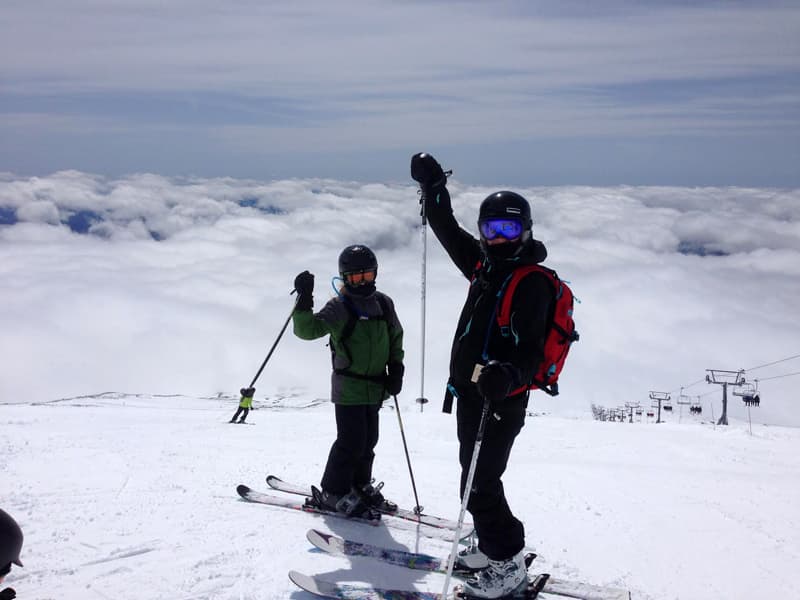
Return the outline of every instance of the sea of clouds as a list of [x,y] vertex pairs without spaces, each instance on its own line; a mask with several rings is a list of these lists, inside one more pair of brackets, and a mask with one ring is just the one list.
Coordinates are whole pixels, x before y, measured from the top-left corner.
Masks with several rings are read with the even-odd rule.
[[[0,361],[0,402],[17,402],[103,392],[216,394],[233,392],[250,381],[291,311],[293,275],[306,268],[317,274],[316,307],[332,296],[338,252],[349,243],[366,243],[380,260],[379,287],[394,297],[406,330],[406,394],[410,402],[421,393],[438,402],[446,376],[450,342],[466,286],[429,229],[423,256],[418,197],[413,182],[375,184],[321,179],[263,181],[226,178],[172,178],[143,173],[112,179],[72,170],[41,177],[0,176]],[[752,417],[765,422],[797,424],[794,393],[800,361],[785,360],[800,354],[800,323],[796,317],[795,299],[800,296],[800,189],[567,186],[517,188],[533,205],[534,235],[549,248],[548,264],[570,282],[580,302],[575,310],[581,339],[570,355],[558,400],[539,400],[542,409],[588,415],[591,403],[612,407],[629,402],[650,403],[650,390],[689,395],[720,414],[721,388],[704,383],[706,369],[747,369],[748,382],[759,378],[763,401]],[[308,344],[293,337],[290,327],[260,382],[261,391],[299,389],[319,398],[328,395],[329,360],[323,341]],[[479,202],[495,188],[464,185],[453,179],[450,184],[456,218],[473,234]],[[421,269],[424,255],[426,270],[425,382],[421,382]],[[748,418],[737,397],[728,414],[735,418]]]

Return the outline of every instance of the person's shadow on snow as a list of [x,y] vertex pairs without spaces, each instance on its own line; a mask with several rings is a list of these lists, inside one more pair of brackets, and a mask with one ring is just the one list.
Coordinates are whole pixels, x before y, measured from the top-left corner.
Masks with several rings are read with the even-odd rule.
[[[429,579],[431,572],[394,565],[367,556],[342,556],[333,555],[343,566],[339,569],[324,571],[306,568],[296,569],[329,581],[369,585],[376,588],[391,589],[414,590],[415,585]],[[316,528],[325,533],[331,533],[345,539],[386,548],[392,550],[447,556],[447,550],[440,552],[430,549],[430,544],[423,544],[423,540],[438,541],[428,537],[423,533],[428,526],[406,521],[412,526],[409,532],[415,537],[411,543],[405,545],[393,538],[392,534],[403,534],[404,529],[394,529],[386,522],[397,517],[382,515],[381,525],[375,526],[349,522],[345,519],[331,516],[323,516],[324,525]],[[312,594],[298,589],[291,597],[296,600],[305,600],[317,597]],[[327,553],[313,546],[308,552],[321,556]],[[436,578],[436,585],[443,585],[443,579]]]

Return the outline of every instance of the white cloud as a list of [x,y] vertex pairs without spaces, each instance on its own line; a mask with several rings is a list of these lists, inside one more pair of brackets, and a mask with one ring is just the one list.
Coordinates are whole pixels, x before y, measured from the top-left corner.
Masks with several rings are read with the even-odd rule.
[[[44,399],[108,391],[211,394],[238,389],[252,377],[290,311],[293,275],[307,268],[316,274],[317,307],[329,297],[339,251],[352,242],[368,243],[381,261],[379,286],[395,298],[405,326],[409,395],[419,390],[421,252],[417,193],[412,186],[362,184],[328,180],[173,179],[145,174],[114,180],[69,171],[31,180],[7,177],[0,181],[0,208],[15,211],[21,222],[0,227],[0,314],[2,371],[0,401],[36,396]],[[733,188],[565,188],[520,188],[533,204],[535,234],[549,246],[549,264],[570,282],[581,302],[575,310],[581,337],[565,372],[557,409],[585,411],[591,401],[610,406],[633,400],[646,401],[648,390],[671,390],[702,379],[707,368],[748,368],[798,353],[799,328],[792,316],[800,292],[798,191]],[[437,403],[446,377],[450,343],[466,285],[429,231],[425,393]],[[265,372],[260,386],[307,387],[309,394],[326,396],[330,361],[323,343],[300,342],[288,331]],[[795,423],[792,378],[765,381],[759,419]],[[457,219],[471,231],[480,200],[493,190],[451,182]],[[73,233],[63,221],[82,210],[99,217],[86,234]],[[751,373],[753,377],[766,377],[799,370],[790,363]],[[685,251],[724,252],[723,256],[678,253],[681,242]],[[686,393],[708,394],[704,383]]]

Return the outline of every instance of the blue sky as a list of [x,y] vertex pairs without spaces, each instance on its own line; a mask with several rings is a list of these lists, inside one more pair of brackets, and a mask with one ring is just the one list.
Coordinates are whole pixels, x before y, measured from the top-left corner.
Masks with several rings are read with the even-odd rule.
[[205,0],[96,2],[88,0],[27,2],[10,0],[0,16],[0,171],[33,176],[69,168],[112,176],[135,172],[265,179],[319,177],[367,181],[407,181],[409,155],[422,150],[433,152],[466,183],[493,185],[626,184],[800,186],[800,4],[796,2],[381,2],[356,0],[295,2],[233,2],[222,5]]

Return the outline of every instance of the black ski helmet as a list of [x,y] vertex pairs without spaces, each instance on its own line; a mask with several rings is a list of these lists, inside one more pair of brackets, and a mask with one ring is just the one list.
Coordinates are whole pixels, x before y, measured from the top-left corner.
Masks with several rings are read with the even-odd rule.
[[518,256],[532,236],[532,219],[530,205],[524,197],[514,192],[508,191],[498,191],[486,197],[480,205],[478,222],[479,226],[484,221],[494,219],[511,219],[518,220],[522,225],[522,233],[518,241],[510,244],[490,245],[481,233],[480,239],[482,248],[488,260],[507,260]]
[[23,543],[23,534],[19,526],[13,518],[0,508],[0,568],[13,563],[21,567],[23,566],[19,557]]
[[345,248],[341,253],[338,260],[339,273],[342,278],[348,273],[373,270],[377,271],[378,266],[375,254],[366,245],[352,245]]
[[486,197],[480,205],[478,222],[490,219],[516,219],[520,220],[523,226],[523,230],[530,230],[532,226],[532,218],[530,205],[524,197],[514,192],[508,191],[498,191]]

